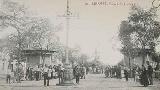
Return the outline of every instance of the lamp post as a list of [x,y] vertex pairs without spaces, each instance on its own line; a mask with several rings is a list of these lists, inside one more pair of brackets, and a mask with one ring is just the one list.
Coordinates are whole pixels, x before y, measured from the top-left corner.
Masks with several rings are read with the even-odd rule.
[[69,23],[71,12],[70,14],[69,5],[69,1],[67,0],[67,4],[66,17],[66,59],[65,63],[68,64],[69,64],[69,55],[68,57],[69,49],[69,44],[68,46],[69,42],[69,31],[70,27],[69,29],[70,25],[69,27],[70,21]]
[[62,78],[63,78],[62,82],[58,85],[65,86],[70,86],[74,85],[73,80],[73,70],[71,64],[69,62],[69,44],[68,46],[69,42],[69,36],[70,24],[69,26],[70,22],[70,18],[74,16],[71,15],[71,13],[69,5],[69,0],[67,0],[67,6],[66,13],[63,17],[67,18],[66,19],[66,44],[65,57],[64,70],[64,74]]

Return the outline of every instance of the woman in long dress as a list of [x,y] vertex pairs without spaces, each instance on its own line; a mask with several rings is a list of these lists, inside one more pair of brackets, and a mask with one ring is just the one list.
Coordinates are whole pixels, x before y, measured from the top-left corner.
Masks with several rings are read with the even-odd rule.
[[144,65],[142,65],[142,72],[140,78],[141,76],[141,81],[140,79],[141,84],[145,86],[146,88],[149,84],[148,78],[147,74],[147,71]]

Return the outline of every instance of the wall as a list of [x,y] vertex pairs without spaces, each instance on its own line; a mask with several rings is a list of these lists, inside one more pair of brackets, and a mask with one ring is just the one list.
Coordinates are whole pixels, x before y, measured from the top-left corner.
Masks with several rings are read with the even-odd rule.
[[38,55],[28,55],[27,58],[27,67],[30,66],[35,66],[40,64],[40,56]]

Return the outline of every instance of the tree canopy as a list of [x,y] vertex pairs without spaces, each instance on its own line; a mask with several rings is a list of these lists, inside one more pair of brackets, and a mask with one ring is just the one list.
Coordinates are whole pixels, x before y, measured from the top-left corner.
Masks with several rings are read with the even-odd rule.
[[124,21],[122,21],[120,26],[119,37],[123,46],[121,52],[125,55],[133,57],[140,52],[142,53],[140,54],[144,57],[147,52],[146,53],[146,49],[150,49],[151,52],[154,52],[155,44],[155,40],[159,37],[160,33],[160,23],[157,21],[156,20],[157,17],[156,10],[155,10],[152,8],[148,10],[146,10],[142,8],[135,6],[134,5],[131,9],[130,16],[129,14],[128,20]]

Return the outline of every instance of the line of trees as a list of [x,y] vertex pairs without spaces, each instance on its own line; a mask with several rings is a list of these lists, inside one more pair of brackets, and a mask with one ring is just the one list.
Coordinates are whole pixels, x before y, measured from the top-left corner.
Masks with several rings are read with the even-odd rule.
[[[28,16],[29,11],[27,9],[23,4],[9,0],[4,0],[2,8],[2,10],[0,10],[0,28],[2,31],[6,29],[7,28],[9,28],[16,31],[16,33],[14,33],[8,36],[5,42],[6,42],[6,44],[0,47],[2,52],[5,47],[8,52],[10,56],[10,60],[16,59],[19,61],[23,60],[24,55],[23,55],[22,51],[26,49],[30,49],[47,50],[52,50],[56,51],[55,56],[57,59],[62,60],[63,63],[65,59],[65,54],[66,46],[61,43],[58,36],[57,37],[56,32],[61,31],[59,30],[63,28],[55,28],[60,26],[53,27],[53,26],[50,22],[50,20],[46,17],[36,17]],[[80,48],[69,48],[69,59],[72,64],[75,63],[75,62],[80,64],[85,63],[87,62],[88,56],[84,54],[81,53]],[[42,59],[45,59],[43,58],[44,56],[42,55],[46,55],[42,52],[41,53]]]
[[155,49],[156,43],[155,41],[159,38],[160,34],[160,23],[157,18],[158,18],[157,14],[157,10],[155,8],[145,9],[142,8],[137,6],[133,6],[131,9],[130,15],[129,15],[128,19],[121,22],[120,27],[119,33],[119,37],[123,46],[121,50],[121,52],[129,58],[129,63],[131,59],[137,56],[142,56],[143,59],[142,64],[146,63],[145,62],[145,58],[147,54],[151,55],[155,60],[156,54]]

